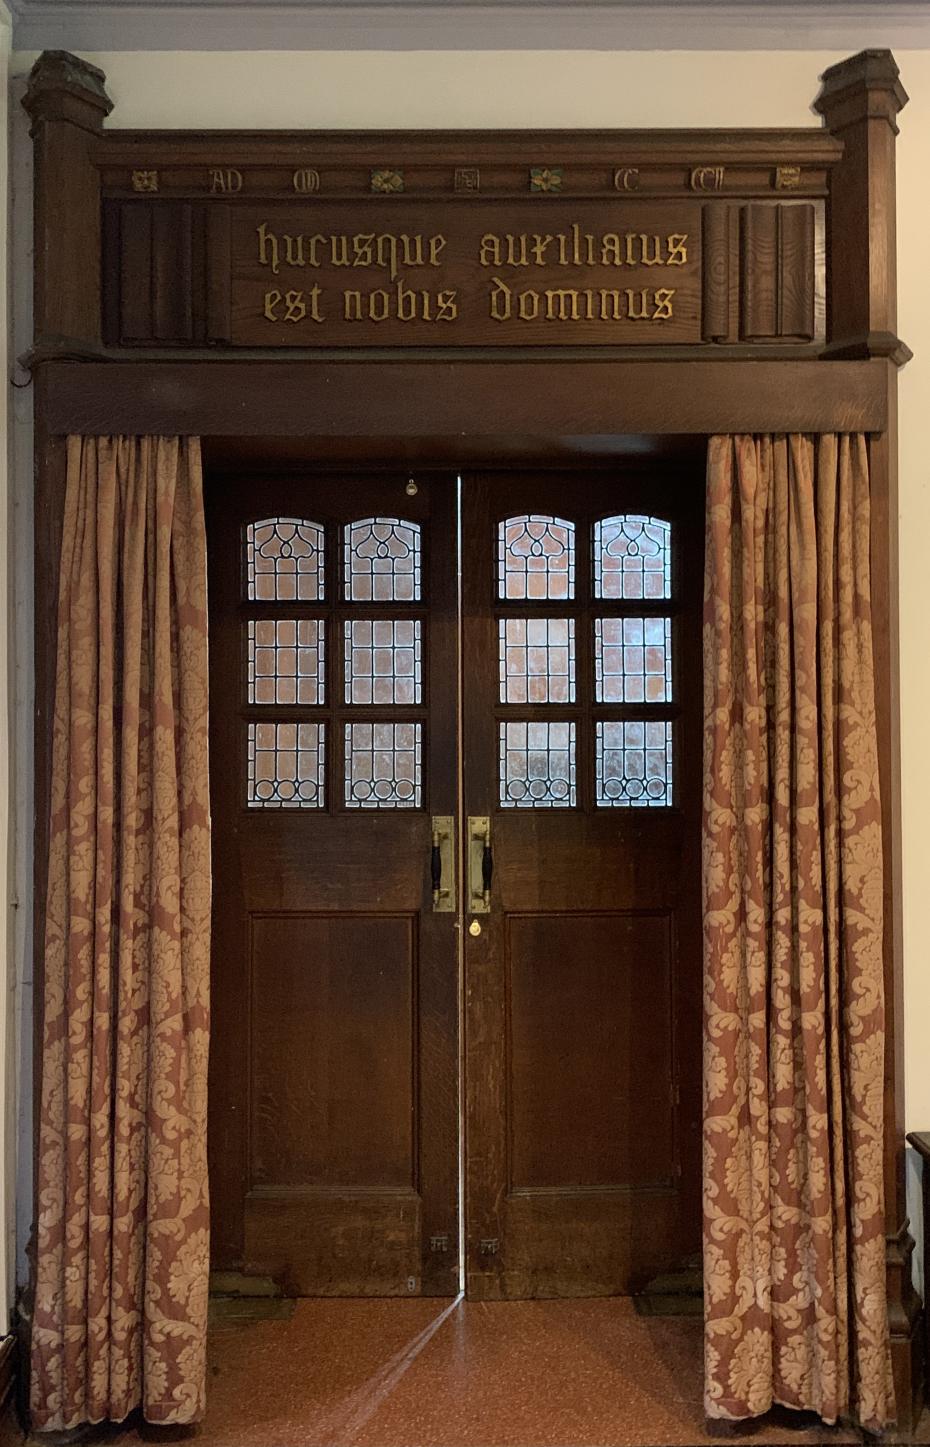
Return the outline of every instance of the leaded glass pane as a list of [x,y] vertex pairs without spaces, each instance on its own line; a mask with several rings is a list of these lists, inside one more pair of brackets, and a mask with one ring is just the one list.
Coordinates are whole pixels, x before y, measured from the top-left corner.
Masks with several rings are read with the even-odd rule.
[[618,515],[597,522],[594,527],[594,593],[596,597],[606,599],[665,599],[671,597],[671,566],[670,523],[643,515]]
[[345,728],[345,800],[347,808],[420,808],[422,803],[421,723],[346,723]]
[[248,761],[247,800],[249,807],[321,808],[324,803],[325,725],[321,723],[252,722],[248,724]]
[[524,722],[501,722],[500,728],[500,802],[502,807],[522,807],[537,808],[574,807],[576,801],[575,724],[571,722],[528,721]]
[[418,524],[394,518],[367,518],[353,523],[344,529],[344,561],[346,598],[352,601],[419,601],[421,596],[421,530]]
[[672,701],[671,666],[671,619],[667,617],[617,617],[595,619],[595,667],[596,701],[602,703],[658,703]]
[[599,721],[596,726],[596,802],[599,807],[669,807],[672,803],[672,723],[665,721],[640,721]]
[[399,705],[420,703],[422,692],[421,624],[419,620],[353,620],[345,622],[345,701],[350,704],[370,704]]
[[320,601],[324,595],[324,536],[322,527],[310,521],[292,518],[272,518],[246,525],[246,566],[248,599],[256,601]]
[[320,705],[324,700],[325,649],[325,634],[323,621],[314,619],[264,619],[248,621],[248,703],[253,704],[285,704]]
[[499,524],[498,541],[499,597],[511,600],[562,600],[574,598],[575,590],[575,527],[573,523],[547,515],[523,515],[507,519]]
[[500,700],[505,703],[571,703],[575,698],[575,619],[510,617],[499,621]]

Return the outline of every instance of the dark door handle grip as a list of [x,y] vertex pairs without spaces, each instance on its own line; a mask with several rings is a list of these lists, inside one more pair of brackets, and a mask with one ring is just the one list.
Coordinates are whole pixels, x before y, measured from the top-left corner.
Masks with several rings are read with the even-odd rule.
[[482,883],[485,899],[489,898],[492,885],[494,862],[490,840],[486,839],[483,846],[481,866],[482,874]]
[[429,865],[433,907],[434,912],[453,913],[456,907],[455,890],[456,869],[454,852],[455,822],[453,816],[434,816],[432,820],[431,845]]

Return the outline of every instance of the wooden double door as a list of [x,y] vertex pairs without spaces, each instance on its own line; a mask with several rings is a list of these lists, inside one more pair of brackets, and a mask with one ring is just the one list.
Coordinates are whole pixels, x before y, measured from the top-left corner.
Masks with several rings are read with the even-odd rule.
[[210,1137],[214,1267],[271,1276],[294,1295],[457,1295],[481,1298],[627,1293],[697,1249],[700,1236],[700,917],[699,913],[701,486],[694,474],[613,472],[220,476],[207,479],[214,891]]

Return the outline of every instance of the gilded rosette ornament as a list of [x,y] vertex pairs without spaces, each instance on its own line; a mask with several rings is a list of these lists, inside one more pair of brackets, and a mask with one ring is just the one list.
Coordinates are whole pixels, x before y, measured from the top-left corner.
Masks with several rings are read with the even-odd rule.
[[562,192],[563,172],[561,167],[540,167],[530,167],[529,179],[530,183],[530,191],[534,193],[553,193]]
[[380,169],[370,172],[370,188],[372,192],[384,194],[395,194],[402,193],[405,189],[403,172],[392,169]]

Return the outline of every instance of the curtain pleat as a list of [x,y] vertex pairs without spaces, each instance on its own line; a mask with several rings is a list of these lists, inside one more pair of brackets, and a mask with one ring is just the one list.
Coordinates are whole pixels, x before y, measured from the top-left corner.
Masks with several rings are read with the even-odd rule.
[[872,653],[869,559],[869,485],[866,446],[862,436],[714,437],[709,446],[704,627],[705,711],[703,862],[705,974],[704,1149],[705,1401],[710,1417],[739,1419],[763,1413],[775,1403],[816,1412],[829,1423],[852,1412],[863,1426],[878,1431],[894,1420],[885,1284],[882,1125],[884,1042],[882,935],[882,847]]
[[199,443],[195,438],[69,438],[61,563],[44,981],[44,1035],[39,1133],[35,1303],[32,1330],[31,1401],[33,1427],[50,1430],[125,1417],[138,1406],[155,1423],[195,1423],[204,1410],[209,1221],[206,1158],[206,1083],[209,1017],[210,839],[209,835],[206,556]]

